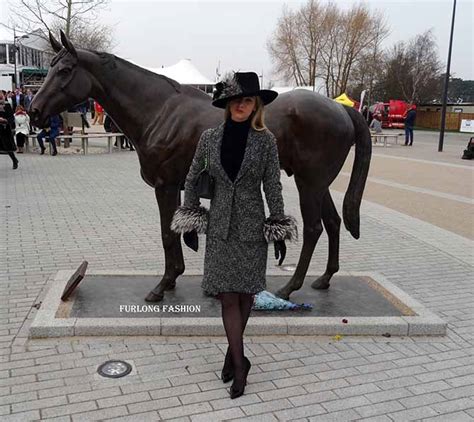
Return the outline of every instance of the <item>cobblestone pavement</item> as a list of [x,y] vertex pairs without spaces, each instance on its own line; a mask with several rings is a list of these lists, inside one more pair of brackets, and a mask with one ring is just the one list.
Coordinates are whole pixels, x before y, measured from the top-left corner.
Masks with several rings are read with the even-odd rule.
[[[449,322],[447,337],[429,338],[343,337],[340,341],[327,337],[246,337],[246,352],[253,364],[245,396],[235,400],[229,400],[227,388],[219,379],[226,343],[224,337],[110,337],[27,340],[28,327],[55,271],[76,268],[83,259],[89,260],[89,269],[163,270],[164,262],[160,239],[159,220],[153,191],[141,181],[135,153],[80,156],[20,156],[20,168],[13,172],[7,156],[0,160],[0,210],[3,223],[0,235],[0,420],[5,421],[42,420],[69,421],[92,420],[141,421],[169,420],[184,421],[237,420],[258,421],[406,421],[410,420],[457,421],[474,420],[474,302],[472,241],[441,228],[374,203],[365,201],[362,206],[361,239],[355,242],[345,230],[341,232],[341,271],[377,271]],[[110,358],[125,359],[135,367],[129,376],[117,380],[101,378],[95,373],[99,364]],[[286,211],[296,216],[302,229],[294,180],[283,176]],[[316,272],[324,271],[327,252],[327,240],[323,233],[309,270]],[[187,269],[202,270],[204,238],[200,238],[201,247],[198,253],[185,249]],[[302,243],[289,245],[286,264],[296,264],[300,249]],[[340,211],[342,194],[334,191],[335,201]],[[276,264],[270,255],[268,267]]]

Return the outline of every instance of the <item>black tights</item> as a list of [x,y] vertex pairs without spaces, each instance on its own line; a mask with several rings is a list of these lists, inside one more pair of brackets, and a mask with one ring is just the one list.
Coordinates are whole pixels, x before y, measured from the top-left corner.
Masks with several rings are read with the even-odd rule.
[[222,316],[234,368],[237,371],[242,371],[244,367],[243,356],[244,358],[243,341],[243,335],[251,310],[253,303],[253,295],[242,293],[220,293],[219,296],[222,306]]

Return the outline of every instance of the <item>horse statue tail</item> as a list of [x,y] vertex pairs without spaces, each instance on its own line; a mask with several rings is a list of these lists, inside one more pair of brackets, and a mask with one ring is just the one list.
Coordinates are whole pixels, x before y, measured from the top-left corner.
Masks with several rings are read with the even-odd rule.
[[372,147],[370,132],[366,122],[362,115],[354,108],[345,106],[345,108],[353,123],[355,131],[355,157],[352,171],[349,186],[344,198],[343,205],[343,219],[345,227],[356,240],[360,235],[360,215],[359,211],[363,193],[369,169],[371,157]]

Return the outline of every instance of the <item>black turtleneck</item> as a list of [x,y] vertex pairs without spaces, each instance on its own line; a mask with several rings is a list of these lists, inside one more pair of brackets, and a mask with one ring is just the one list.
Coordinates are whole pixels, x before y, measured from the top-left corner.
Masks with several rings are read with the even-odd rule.
[[243,160],[246,147],[248,134],[250,127],[251,120],[250,118],[242,122],[233,121],[230,116],[225,123],[223,137],[221,147],[221,164],[228,175],[231,181],[234,181],[238,173]]

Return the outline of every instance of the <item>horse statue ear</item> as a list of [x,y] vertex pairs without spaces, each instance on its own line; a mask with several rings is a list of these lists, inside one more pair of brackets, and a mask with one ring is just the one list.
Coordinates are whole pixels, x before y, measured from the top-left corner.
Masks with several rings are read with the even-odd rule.
[[56,53],[60,51],[62,48],[62,46],[56,39],[52,34],[53,33],[49,32],[49,37],[50,43],[53,49]]
[[63,31],[61,29],[60,33],[62,45],[66,48],[67,51],[75,57],[77,57],[77,53],[75,48],[71,42],[67,37]]

